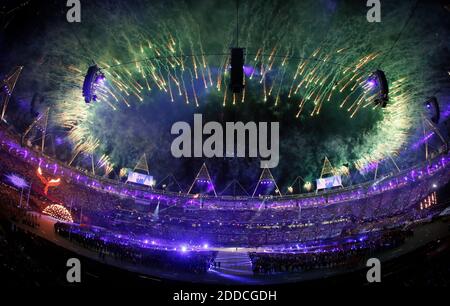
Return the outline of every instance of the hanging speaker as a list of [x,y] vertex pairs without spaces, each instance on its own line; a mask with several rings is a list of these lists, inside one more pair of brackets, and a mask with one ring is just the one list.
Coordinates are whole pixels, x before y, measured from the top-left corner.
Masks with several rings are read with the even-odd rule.
[[97,99],[96,89],[99,86],[104,82],[105,78],[104,74],[102,73],[100,69],[97,65],[92,65],[94,66],[90,66],[88,70],[84,79],[83,88],[83,96],[85,99],[85,103],[89,103],[92,101],[96,101]]
[[244,86],[244,48],[231,48],[231,75],[230,88],[233,93],[242,93]]
[[388,82],[384,72],[381,70],[377,70],[373,73],[372,78],[375,80],[378,87],[379,92],[378,96],[375,100],[375,104],[382,106],[383,108],[386,107],[389,100],[389,91]]

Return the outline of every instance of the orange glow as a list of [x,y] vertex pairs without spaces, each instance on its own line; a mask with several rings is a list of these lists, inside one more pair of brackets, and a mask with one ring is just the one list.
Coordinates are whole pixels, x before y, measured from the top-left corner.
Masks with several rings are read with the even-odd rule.
[[73,219],[70,213],[64,206],[56,204],[52,204],[47,207],[43,210],[43,213],[48,215],[54,218],[62,221],[69,222],[73,223]]
[[60,185],[61,180],[60,178],[52,179],[47,178],[43,176],[42,171],[40,167],[38,167],[37,171],[37,175],[40,180],[44,185],[44,194],[47,195],[48,193],[48,189],[51,187],[56,187]]

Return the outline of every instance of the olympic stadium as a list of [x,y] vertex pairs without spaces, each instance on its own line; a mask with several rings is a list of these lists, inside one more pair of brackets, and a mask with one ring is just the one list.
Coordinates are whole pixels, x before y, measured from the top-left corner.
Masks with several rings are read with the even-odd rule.
[[[11,280],[10,285],[68,285],[66,259],[79,258],[89,267],[82,279],[126,278],[186,284],[231,285],[327,284],[349,279],[358,284],[367,283],[368,260],[376,259],[382,266],[382,281],[402,286],[434,283],[449,284],[450,266],[444,259],[450,250],[450,155],[448,146],[450,106],[450,4],[443,1],[394,1],[381,4],[381,20],[370,6],[350,1],[187,1],[84,1],[72,7],[63,1],[16,1],[1,3],[0,26],[1,123],[0,132],[0,198],[2,275]],[[182,156],[172,153],[177,136],[173,127],[178,121],[192,129],[183,141]],[[270,141],[260,135],[265,122],[280,128]],[[227,126],[236,122],[230,138],[216,126]],[[410,272],[416,262],[423,262],[422,271]],[[194,149],[184,150],[193,135]],[[239,146],[238,122],[244,130]],[[277,154],[277,163],[269,165],[267,160]],[[199,114],[206,125],[195,125]],[[207,143],[214,154],[206,154]],[[211,122],[216,127],[206,131]]]

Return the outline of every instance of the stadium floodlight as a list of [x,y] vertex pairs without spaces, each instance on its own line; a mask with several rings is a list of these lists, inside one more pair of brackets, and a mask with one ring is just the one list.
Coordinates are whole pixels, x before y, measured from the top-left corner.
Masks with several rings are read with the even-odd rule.
[[307,181],[307,183],[306,181],[303,187],[306,191],[310,192],[312,190],[312,186],[313,187],[311,182]]
[[83,97],[85,98],[85,102],[88,103],[97,101],[97,96],[96,91],[97,87],[102,85],[105,80],[105,76],[97,65],[94,65],[89,67],[86,75],[84,79],[83,88]]

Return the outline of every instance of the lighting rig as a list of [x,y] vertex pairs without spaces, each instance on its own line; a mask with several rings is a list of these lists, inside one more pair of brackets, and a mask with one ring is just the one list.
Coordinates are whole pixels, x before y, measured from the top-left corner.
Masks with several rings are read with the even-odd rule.
[[369,78],[367,82],[367,83],[370,87],[371,88],[376,88],[378,91],[377,97],[375,99],[375,105],[379,105],[384,108],[386,107],[389,100],[389,88],[387,79],[384,72],[381,70],[375,70]]
[[99,86],[102,86],[105,80],[105,76],[97,65],[92,65],[94,66],[90,66],[84,79],[83,88],[83,97],[85,98],[85,102],[88,103],[92,102],[92,101],[96,102],[98,97],[97,94],[97,90]]

